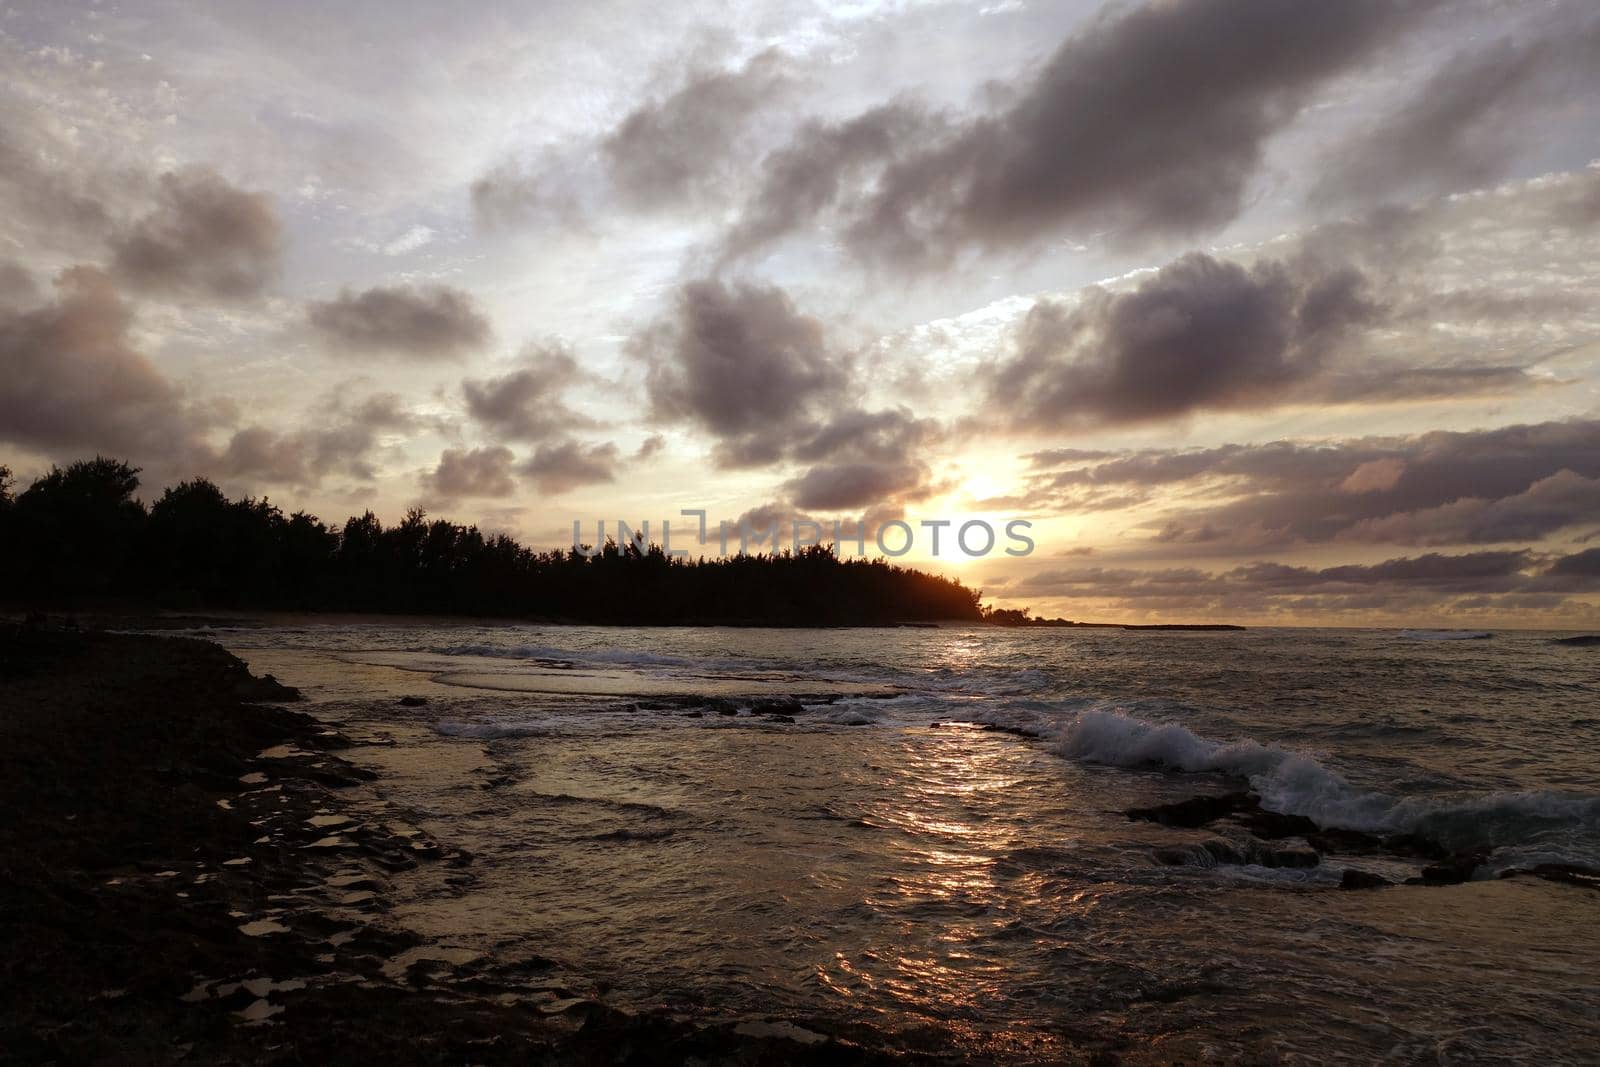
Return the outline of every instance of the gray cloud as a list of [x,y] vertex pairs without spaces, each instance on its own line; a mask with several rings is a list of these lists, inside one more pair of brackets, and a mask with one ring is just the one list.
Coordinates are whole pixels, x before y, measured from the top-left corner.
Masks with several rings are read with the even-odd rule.
[[1257,562],[1223,571],[1177,568],[1140,569],[1103,567],[1053,568],[1024,578],[1006,591],[1009,598],[1062,598],[1112,602],[1134,612],[1157,608],[1166,613],[1327,615],[1341,612],[1459,614],[1527,610],[1593,615],[1593,606],[1565,598],[1600,590],[1600,549],[1547,561],[1525,550],[1398,557],[1374,564],[1352,564],[1321,568]]
[[1380,309],[1365,295],[1363,275],[1349,269],[1302,280],[1282,264],[1267,262],[1248,269],[1195,252],[1172,263],[1128,293],[1089,289],[1075,308],[1044,300],[1031,309],[1019,331],[1017,356],[999,367],[990,384],[992,407],[1015,425],[1038,428],[1140,421],[1176,416],[1196,410],[1253,407],[1284,400],[1323,371],[1325,356],[1352,330],[1376,320]]
[[334,300],[307,304],[307,319],[334,353],[390,354],[420,359],[453,358],[486,344],[492,335],[490,323],[469,292],[440,285],[419,286],[407,285],[373,287],[359,294],[346,289]]
[[590,445],[569,442],[540,444],[531,457],[518,467],[518,473],[533,482],[542,493],[555,495],[586,485],[614,481],[618,450],[613,443]]
[[913,494],[927,482],[927,468],[919,464],[863,461],[819,465],[785,485],[794,507],[831,512],[877,505],[886,500],[903,498],[907,494]]
[[501,439],[536,441],[592,426],[594,422],[567,407],[562,398],[563,391],[580,379],[580,368],[571,351],[558,345],[529,346],[521,355],[521,369],[493,378],[463,380],[462,389],[468,411],[472,418]]
[[754,465],[773,461],[781,455],[792,437],[808,429],[813,408],[839,396],[847,383],[846,367],[829,352],[821,322],[798,311],[783,290],[746,283],[726,284],[715,279],[685,283],[670,314],[633,339],[632,349],[646,366],[646,392],[652,414],[658,419],[689,422],[711,433],[718,443],[718,463],[724,466]]
[[722,238],[721,253],[724,262],[758,251],[832,207],[885,160],[900,154],[914,139],[924,138],[942,127],[941,121],[916,104],[901,102],[875,108],[849,120],[835,123],[812,121],[802,126],[787,145],[764,158],[760,186],[743,208],[740,217]]
[[724,173],[741,130],[754,113],[771,103],[788,83],[787,58],[781,53],[770,49],[755,56],[739,69],[698,71],[690,76],[680,88],[663,98],[646,102],[628,114],[600,144],[613,182],[628,203],[641,208],[656,208],[687,202],[723,188],[729,177]]
[[344,473],[362,481],[373,481],[379,474],[370,461],[383,432],[413,430],[420,423],[395,393],[377,394],[349,409],[336,394],[318,408],[315,424],[295,431],[279,432],[263,426],[250,426],[236,431],[211,466],[219,475],[257,479],[268,483],[301,487],[316,487],[327,474]]
[[1173,507],[1166,512],[1156,540],[1166,546],[1196,545],[1211,553],[1256,551],[1263,547],[1336,542],[1431,546],[1536,542],[1570,529],[1600,527],[1600,420],[1572,420],[1468,432],[1434,432],[1408,437],[1369,437],[1313,445],[1285,441],[1194,450],[1137,452],[1034,476],[1030,501],[1036,505],[1063,508],[1124,507],[1179,490],[1224,498],[1222,502]]
[[111,242],[113,270],[119,281],[137,290],[166,294],[236,300],[257,296],[278,273],[281,256],[280,225],[270,195],[239,190],[208,168],[193,167],[161,176],[155,209]]
[[607,132],[592,141],[547,147],[530,161],[501,161],[471,185],[471,200],[477,221],[486,228],[506,228],[537,222],[571,226],[580,224],[601,183],[624,209],[653,211],[725,197],[743,180],[745,157],[752,153],[747,136],[753,118],[782,97],[793,83],[789,57],[770,48],[731,70],[692,60],[688,75],[669,92],[640,103]]
[[[1368,0],[1316,5],[1263,4],[1244,0],[1193,0],[1114,9],[1065,42],[1031,81],[1015,90],[1008,105],[902,150],[884,120],[905,120],[906,112],[884,111],[845,137],[838,126],[830,138],[811,128],[769,166],[768,185],[727,243],[738,251],[800,224],[836,198],[838,186],[877,153],[877,171],[861,184],[862,206],[846,214],[846,242],[864,258],[907,266],[939,265],[962,248],[1032,246],[1042,234],[1077,225],[1128,243],[1156,234],[1194,234],[1228,223],[1242,210],[1249,183],[1260,168],[1266,140],[1298,115],[1318,86],[1370,58],[1433,3]],[[836,166],[818,173],[795,160],[811,145],[822,147],[816,159]]]
[[69,450],[96,451],[125,456],[143,464],[199,452],[207,419],[186,403],[180,390],[130,343],[133,311],[122,301],[109,277],[95,268],[79,266],[64,272],[57,280],[58,296],[52,303],[0,313],[0,439],[49,452]]
[[1368,200],[1400,193],[1457,189],[1481,185],[1504,175],[1541,125],[1542,114],[1553,106],[1571,106],[1576,100],[1593,99],[1600,90],[1600,19],[1582,5],[1559,5],[1532,14],[1523,26],[1534,33],[1499,39],[1481,48],[1456,55],[1423,86],[1418,94],[1369,132],[1330,153],[1313,196],[1324,201]]
[[436,468],[423,476],[423,486],[448,500],[465,496],[506,497],[515,492],[515,482],[512,476],[513,453],[503,445],[468,450],[457,448],[443,450]]

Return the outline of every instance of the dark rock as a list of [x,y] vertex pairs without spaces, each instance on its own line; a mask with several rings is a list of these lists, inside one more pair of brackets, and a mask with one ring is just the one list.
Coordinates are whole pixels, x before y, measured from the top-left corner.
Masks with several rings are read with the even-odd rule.
[[757,698],[751,702],[751,709],[754,714],[767,715],[785,714],[791,716],[804,713],[804,706],[796,699],[792,697],[780,697],[776,698]]
[[785,714],[772,714],[769,718],[772,722],[789,724],[793,724],[796,720],[793,716]]
[[1251,865],[1277,869],[1284,868],[1308,868],[1318,866],[1322,859],[1317,852],[1308,848],[1274,848],[1261,841],[1253,840],[1238,842],[1216,838],[1191,846],[1158,849],[1155,854],[1158,861],[1168,866],[1238,866]]
[[1600,891],[1600,872],[1590,869],[1568,864],[1548,863],[1524,869],[1513,869],[1503,872],[1499,877],[1506,878],[1522,875],[1537,877],[1569,885]]
[[413,695],[408,695],[400,698],[398,702],[401,706],[412,707],[425,706],[428,702],[427,698]]
[[684,713],[683,717],[690,718],[703,718],[703,712],[699,710],[692,710]]
[[709,698],[704,703],[705,709],[720,715],[729,716],[737,714],[738,708],[734,702],[725,698]]
[[1345,890],[1357,890],[1387,887],[1393,885],[1391,881],[1377,874],[1367,871],[1347,867],[1342,873],[1339,888]]
[[281,684],[270,674],[258,678],[248,674],[241,666],[233,686],[234,693],[239,699],[247,701],[276,702],[287,702],[302,699],[298,689]]
[[1582,635],[1569,637],[1553,639],[1553,643],[1575,647],[1600,647],[1600,635]]
[[1198,828],[1255,803],[1250,794],[1240,792],[1213,796],[1202,796],[1176,802],[1148,807],[1127,809],[1124,814],[1131,820],[1156,822],[1163,825],[1187,828]]
[[1460,884],[1470,880],[1475,870],[1487,860],[1489,849],[1482,848],[1456,854],[1447,860],[1424,867],[1418,878],[1408,879],[1407,884],[1438,885],[1449,885]]

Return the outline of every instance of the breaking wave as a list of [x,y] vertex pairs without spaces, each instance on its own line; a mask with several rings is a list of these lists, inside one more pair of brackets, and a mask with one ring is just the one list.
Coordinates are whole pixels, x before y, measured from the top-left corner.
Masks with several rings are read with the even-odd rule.
[[1248,738],[1225,742],[1203,738],[1178,723],[1149,721],[1113,709],[1085,710],[1059,730],[1050,745],[1058,754],[1086,762],[1127,768],[1152,766],[1187,773],[1217,773],[1246,780],[1269,811],[1307,817],[1324,829],[1344,829],[1378,834],[1413,833],[1454,850],[1483,845],[1502,847],[1538,842],[1577,845],[1584,862],[1600,862],[1600,796],[1533,790],[1432,797],[1402,797],[1360,788],[1312,756]]

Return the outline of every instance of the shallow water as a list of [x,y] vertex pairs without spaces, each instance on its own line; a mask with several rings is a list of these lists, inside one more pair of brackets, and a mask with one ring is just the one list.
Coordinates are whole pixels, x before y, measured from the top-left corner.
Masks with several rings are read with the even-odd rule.
[[[1600,997],[1600,894],[1580,887],[1492,875],[1550,861],[1600,870],[1600,653],[1524,632],[1463,641],[1435,632],[1270,630],[1224,633],[961,629],[781,630],[350,626],[220,632],[213,635],[255,667],[305,688],[316,712],[386,746],[357,750],[386,773],[376,788],[411,821],[477,855],[469,888],[416,885],[394,914],[428,935],[488,952],[529,947],[606,981],[617,1003],[720,1016],[846,1019],[901,1034],[927,1027],[975,1055],[1029,1061],[1102,1041],[1131,1058],[1475,1061],[1502,1057],[1592,1061],[1600,1042],[1590,1008]],[[1329,858],[1309,869],[1218,863],[1197,844],[1218,834],[1127,820],[1123,809],[1239,787],[1246,780],[1273,810],[1308,816],[1324,827],[1422,833],[1455,847],[1492,849],[1480,882],[1347,893],[1336,888],[1347,864],[1400,881],[1418,868],[1402,858]],[[692,716],[687,694],[728,697],[799,693],[808,705],[792,725],[749,714]],[[1194,861],[1174,865],[1156,858],[1187,847]],[[399,708],[398,694],[427,696],[425,707]]]

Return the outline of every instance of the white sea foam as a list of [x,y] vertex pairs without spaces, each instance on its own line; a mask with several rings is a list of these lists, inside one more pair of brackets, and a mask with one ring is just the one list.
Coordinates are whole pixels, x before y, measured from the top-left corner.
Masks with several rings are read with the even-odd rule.
[[1512,845],[1538,834],[1576,832],[1588,837],[1600,833],[1600,797],[1541,790],[1494,792],[1473,796],[1399,797],[1358,787],[1311,755],[1248,739],[1224,742],[1203,738],[1178,723],[1148,721],[1113,709],[1095,708],[1082,712],[1057,731],[1052,747],[1061,755],[1087,762],[1123,767],[1156,766],[1189,773],[1217,773],[1245,779],[1270,811],[1307,817],[1321,827],[1380,833],[1414,832],[1457,849],[1477,844]]

